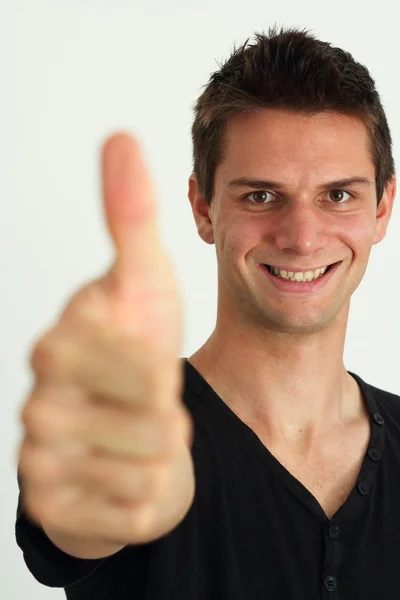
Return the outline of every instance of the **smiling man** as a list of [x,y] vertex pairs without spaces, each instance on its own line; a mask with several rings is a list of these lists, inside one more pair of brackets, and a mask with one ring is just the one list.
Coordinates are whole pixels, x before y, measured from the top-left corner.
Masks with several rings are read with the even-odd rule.
[[[198,351],[180,362],[183,376],[182,399],[195,424],[191,450],[196,483],[193,501],[187,502],[187,470],[171,483],[153,514],[164,515],[175,496],[182,497],[179,517],[159,534],[133,539],[133,515],[125,537],[110,526],[112,514],[122,521],[123,502],[117,512],[99,512],[101,496],[93,491],[100,481],[126,500],[128,481],[135,482],[136,470],[127,478],[106,476],[95,460],[92,464],[95,482],[79,471],[80,485],[87,484],[98,504],[79,521],[83,499],[72,512],[52,508],[51,518],[31,491],[31,505],[51,528],[41,527],[19,503],[16,536],[32,574],[44,584],[64,588],[69,599],[97,598],[163,600],[372,600],[397,598],[400,540],[400,397],[366,383],[361,377],[346,370],[343,354],[351,297],[364,276],[372,247],[385,237],[397,191],[390,130],[370,73],[347,53],[300,30],[272,30],[237,49],[210,81],[196,104],[193,128],[194,168],[189,180],[189,198],[200,238],[215,246],[218,264],[218,309],[215,330]],[[49,474],[63,472],[48,470],[27,451],[20,462],[25,479],[55,485]],[[103,359],[98,377],[121,392],[123,375],[102,376],[107,366]],[[169,378],[158,364],[165,386],[164,401],[168,395]],[[115,200],[112,223],[122,205]],[[153,265],[145,252],[146,275]],[[108,355],[123,365],[122,353]],[[108,448],[117,431],[109,429]],[[31,406],[29,422],[38,423]],[[64,433],[62,417],[54,423]],[[140,207],[141,195],[131,195]]]

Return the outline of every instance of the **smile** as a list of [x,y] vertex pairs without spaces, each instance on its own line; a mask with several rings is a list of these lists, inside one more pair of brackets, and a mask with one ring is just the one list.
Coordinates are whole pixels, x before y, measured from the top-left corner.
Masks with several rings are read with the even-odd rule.
[[288,271],[276,268],[269,265],[265,265],[270,273],[275,276],[282,279],[299,282],[309,282],[318,279],[328,272],[332,266],[337,263],[335,263],[325,267],[314,270],[306,271]]

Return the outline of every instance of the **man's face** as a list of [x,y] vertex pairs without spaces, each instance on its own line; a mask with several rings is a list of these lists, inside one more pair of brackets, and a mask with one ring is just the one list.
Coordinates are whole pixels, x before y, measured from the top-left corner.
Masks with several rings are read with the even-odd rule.
[[[189,194],[200,234],[207,243],[215,243],[218,262],[220,307],[234,310],[253,323],[275,330],[296,333],[314,332],[326,327],[337,318],[347,313],[350,298],[365,273],[372,245],[380,241],[385,234],[393,203],[395,183],[389,186],[377,210],[375,171],[368,149],[367,129],[360,120],[347,116],[322,113],[313,117],[282,110],[263,110],[234,118],[227,126],[224,158],[216,169],[214,193],[211,208],[205,206],[192,180]],[[331,265],[338,262],[338,267],[316,288],[306,293],[292,293],[277,286],[260,265],[270,265],[282,268],[289,266],[293,271]],[[360,177],[367,181],[332,187],[330,182]],[[253,180],[254,184],[232,182],[240,178]]]

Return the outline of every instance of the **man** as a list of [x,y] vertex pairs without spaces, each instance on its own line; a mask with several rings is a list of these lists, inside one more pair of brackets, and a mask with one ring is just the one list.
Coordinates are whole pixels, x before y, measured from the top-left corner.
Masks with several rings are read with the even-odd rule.
[[40,340],[31,357],[37,383],[21,415],[26,431],[19,462],[20,497],[16,534],[30,571],[45,585],[63,587],[68,598],[241,600],[282,599],[391,599],[398,596],[398,557],[400,553],[400,396],[375,388],[344,367],[343,350],[351,296],[364,275],[372,246],[384,238],[393,206],[396,186],[390,131],[369,71],[346,53],[299,30],[271,31],[240,47],[212,78],[196,104],[193,128],[194,168],[189,181],[189,197],[200,237],[207,243],[215,244],[218,263],[218,312],[215,330],[202,347],[188,359],[177,359],[181,334],[180,303],[173,272],[157,241],[151,188],[133,140],[123,135],[108,139],[103,152],[103,187],[107,222],[118,256],[109,274],[81,290],[68,305],[55,328]]

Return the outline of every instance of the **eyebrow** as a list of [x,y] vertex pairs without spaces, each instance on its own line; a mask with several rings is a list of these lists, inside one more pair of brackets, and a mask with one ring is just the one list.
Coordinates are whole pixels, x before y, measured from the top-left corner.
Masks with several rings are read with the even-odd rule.
[[[261,180],[244,177],[239,177],[227,182],[228,187],[249,187],[254,189],[281,190],[286,186],[282,183],[268,180]],[[340,189],[346,187],[357,185],[362,185],[373,186],[375,183],[366,177],[352,177],[350,178],[345,178],[328,182],[318,186],[319,189],[334,188]]]

